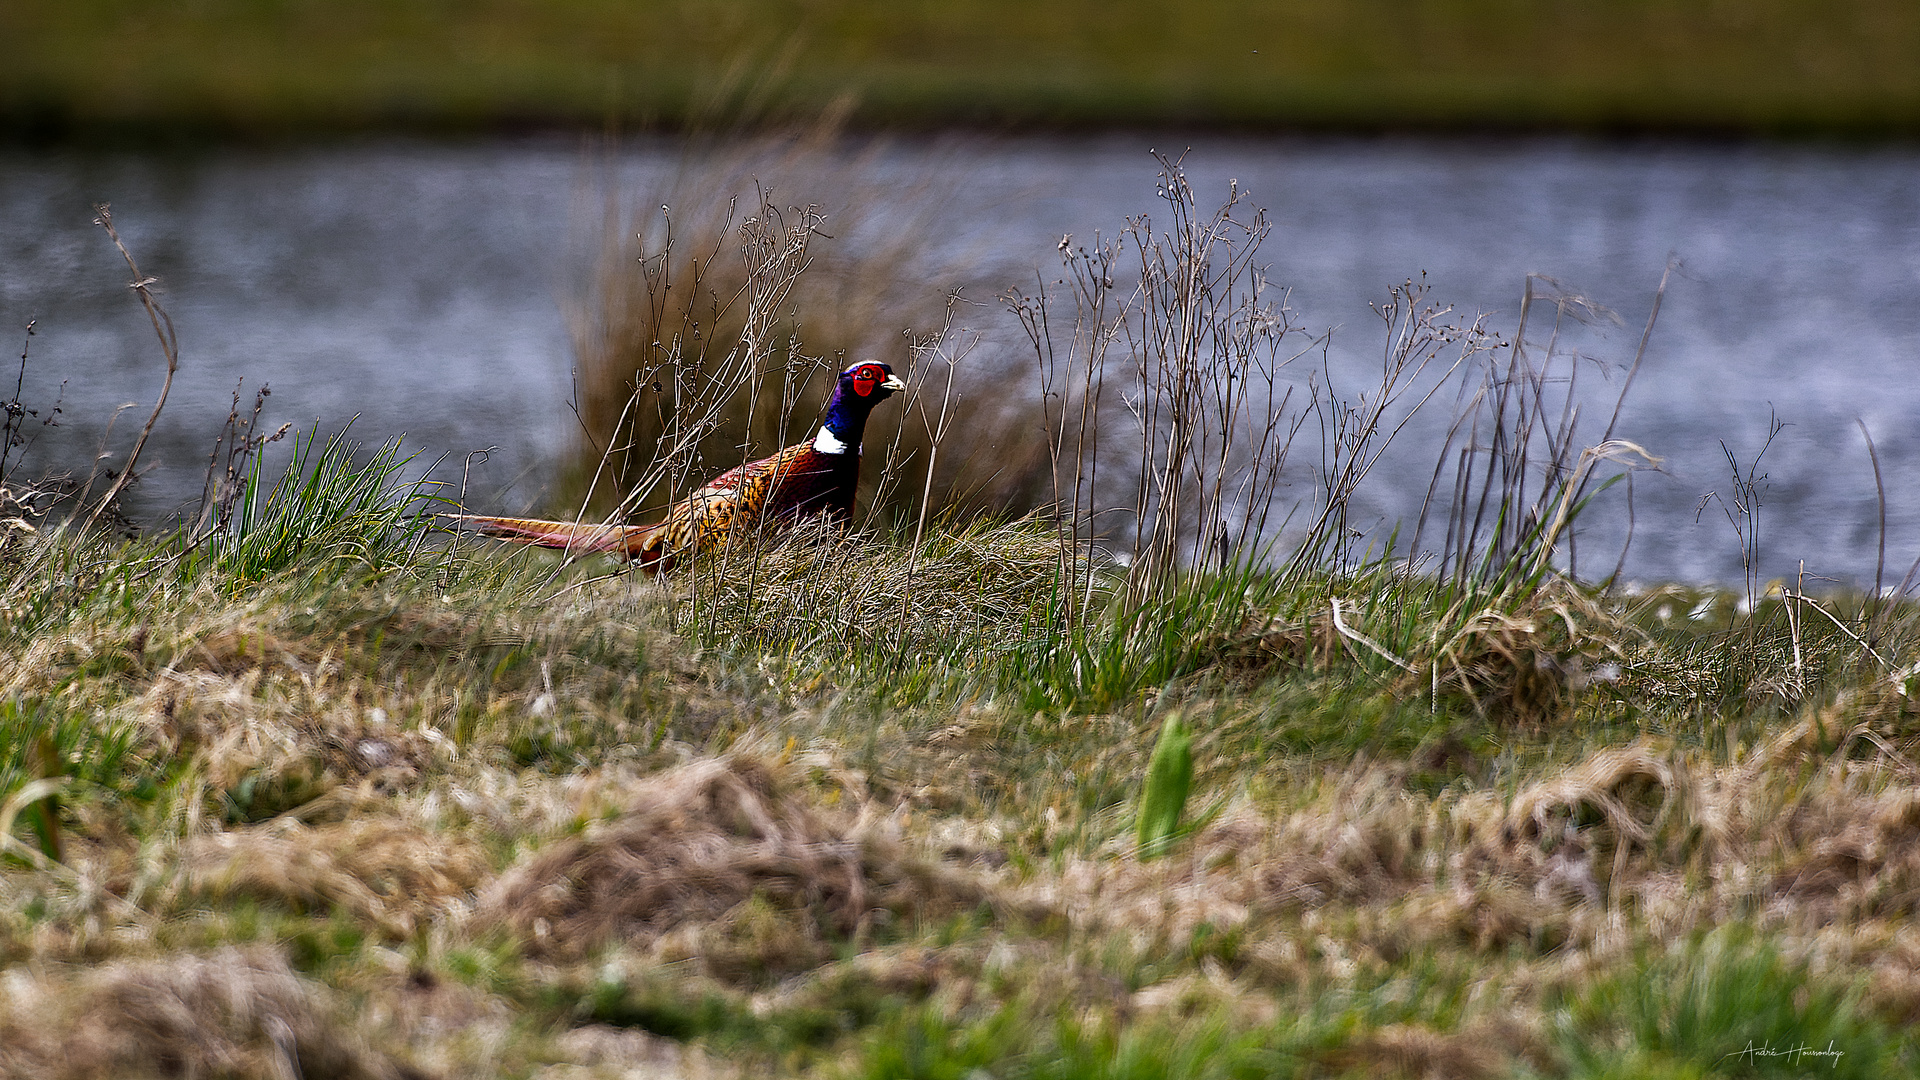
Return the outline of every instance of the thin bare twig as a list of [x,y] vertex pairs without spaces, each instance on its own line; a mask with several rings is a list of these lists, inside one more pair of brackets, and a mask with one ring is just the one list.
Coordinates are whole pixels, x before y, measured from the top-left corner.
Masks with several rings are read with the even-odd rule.
[[1334,629],[1346,639],[1361,645],[1409,673],[1413,673],[1417,670],[1405,661],[1397,657],[1363,633],[1350,627],[1344,622],[1341,611],[1341,600],[1334,596],[1330,601]]
[[1863,638],[1852,630],[1837,616],[1811,597],[1799,592],[1783,592],[1783,596],[1797,602],[1806,604],[1827,617],[1835,626],[1861,646],[1871,656],[1885,668],[1891,667],[1887,659],[1883,657]]
[[158,280],[142,275],[132,255],[115,230],[108,204],[96,206],[96,223],[102,227],[123,256],[133,276],[128,286],[136,291],[149,317],[167,362],[166,377],[152,412],[112,484],[86,520],[82,531],[89,531],[101,515],[131,480],[140,454],[155,425],[165,403],[178,367],[178,350],[177,337],[172,321],[153,295],[151,287]]

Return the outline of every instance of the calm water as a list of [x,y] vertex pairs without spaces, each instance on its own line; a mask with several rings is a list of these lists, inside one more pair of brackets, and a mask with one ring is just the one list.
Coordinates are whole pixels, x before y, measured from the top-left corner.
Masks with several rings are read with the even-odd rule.
[[[1390,284],[1424,272],[1438,297],[1511,328],[1526,273],[1543,273],[1617,311],[1622,326],[1584,328],[1575,341],[1602,362],[1629,360],[1666,259],[1682,261],[1619,432],[1665,457],[1664,471],[1637,481],[1638,527],[1629,573],[1644,579],[1732,580],[1741,574],[1737,541],[1717,507],[1694,519],[1703,493],[1729,490],[1722,441],[1744,461],[1761,447],[1771,410],[1789,424],[1765,458],[1764,572],[1872,576],[1877,519],[1872,474],[1856,418],[1875,433],[1887,482],[1892,578],[1920,552],[1920,157],[1914,150],[1520,141],[1212,140],[1195,143],[1186,162],[1205,203],[1235,177],[1275,219],[1270,272],[1309,326],[1335,327],[1335,366],[1357,391],[1381,340],[1368,306]],[[197,496],[211,436],[225,416],[236,380],[273,386],[268,420],[353,427],[366,440],[401,432],[423,455],[501,447],[474,475],[475,500],[516,509],[534,503],[571,438],[569,341],[563,311],[584,273],[581,252],[610,174],[628,192],[673,169],[677,151],[666,144],[630,147],[610,167],[563,140],[456,145],[400,143],[201,156],[0,153],[0,339],[16,358],[27,319],[39,319],[22,399],[43,406],[60,399],[62,427],[42,433],[35,460],[72,466],[99,443],[114,406],[135,401],[118,431],[137,428],[158,388],[161,362],[118,257],[92,222],[92,203],[108,201],[144,272],[161,278],[184,358],[134,510],[155,517]],[[869,159],[882,179],[938,175],[953,246],[927,258],[930,291],[965,282],[979,299],[1053,266],[1059,237],[1115,230],[1127,215],[1156,209],[1149,137],[897,145]],[[1371,481],[1368,511],[1382,519],[1412,516],[1426,487],[1432,453],[1409,451]]]

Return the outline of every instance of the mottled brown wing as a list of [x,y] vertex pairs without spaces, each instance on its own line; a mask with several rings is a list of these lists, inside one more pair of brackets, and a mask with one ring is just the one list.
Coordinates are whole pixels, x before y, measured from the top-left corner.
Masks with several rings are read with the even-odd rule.
[[843,517],[851,511],[852,477],[857,477],[857,455],[823,455],[808,443],[789,449],[768,462],[762,477],[754,478],[765,487],[758,493],[757,519],[769,521],[783,521],[817,513],[838,513]]
[[830,492],[835,472],[834,465],[809,444],[797,444],[769,457],[729,470],[675,505],[663,523],[664,554],[709,550],[727,542],[735,528],[750,528],[757,523],[776,521],[808,512]]

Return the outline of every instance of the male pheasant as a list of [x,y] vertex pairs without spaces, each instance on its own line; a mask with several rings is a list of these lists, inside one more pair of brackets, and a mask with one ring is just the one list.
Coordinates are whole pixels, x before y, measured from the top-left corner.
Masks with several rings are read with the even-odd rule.
[[791,446],[770,457],[728,470],[673,506],[664,520],[652,526],[608,525],[472,515],[448,515],[477,527],[483,534],[511,541],[574,551],[620,553],[651,575],[670,570],[680,555],[707,551],[725,544],[736,530],[747,531],[762,522],[789,522],[805,516],[824,516],[843,525],[851,519],[858,479],[861,442],[868,417],[875,405],[906,387],[885,363],[863,360],[840,374],[821,426],[812,440]]

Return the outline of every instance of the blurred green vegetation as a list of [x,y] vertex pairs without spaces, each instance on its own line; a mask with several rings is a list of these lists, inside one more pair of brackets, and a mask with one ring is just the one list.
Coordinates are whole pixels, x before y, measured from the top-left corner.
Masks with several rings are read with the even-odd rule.
[[844,110],[859,124],[1026,126],[1197,124],[1222,127],[1383,129],[1425,127],[1787,134],[1910,135],[1920,130],[1920,7],[1903,0],[1288,0],[1256,5],[1200,0],[1174,5],[1138,0],[894,0],[658,0],[191,0],[158,6],[118,0],[10,0],[0,5],[0,130],[17,141],[150,131],[250,135],[386,128],[461,131],[556,125],[685,125],[714,119],[761,121]]

